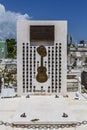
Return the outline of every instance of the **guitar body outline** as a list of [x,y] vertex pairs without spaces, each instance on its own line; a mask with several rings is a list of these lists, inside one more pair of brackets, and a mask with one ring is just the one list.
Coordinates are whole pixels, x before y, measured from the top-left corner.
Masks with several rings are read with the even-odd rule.
[[46,72],[46,70],[47,72],[46,67],[40,67],[42,66],[38,67],[37,71],[38,71],[36,78],[37,81],[41,83],[46,82],[48,78]]

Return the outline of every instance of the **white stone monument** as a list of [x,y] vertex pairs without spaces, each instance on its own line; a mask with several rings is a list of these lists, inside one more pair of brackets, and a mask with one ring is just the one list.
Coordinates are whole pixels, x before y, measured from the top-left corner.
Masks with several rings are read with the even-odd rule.
[[[58,94],[66,95],[67,89],[67,21],[37,21],[26,20],[22,21],[18,21],[17,24],[17,83],[18,95],[35,94],[60,95]],[[38,50],[39,47],[39,52]]]

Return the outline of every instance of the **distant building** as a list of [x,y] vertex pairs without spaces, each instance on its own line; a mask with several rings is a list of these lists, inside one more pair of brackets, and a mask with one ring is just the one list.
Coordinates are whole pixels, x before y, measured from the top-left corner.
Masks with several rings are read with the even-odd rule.
[[6,58],[7,54],[7,45],[6,41],[0,41],[0,60],[4,58]]
[[68,65],[70,65],[70,66],[79,68],[80,66],[80,68],[86,65],[87,63],[87,44],[82,45],[84,44],[77,44],[77,46],[72,46],[68,47],[68,59],[67,57],[68,61]]
[[81,71],[79,70],[74,70],[76,69],[69,71],[68,70],[67,77],[67,91],[70,92],[77,92],[77,91],[81,92],[81,83],[80,79],[81,75]]

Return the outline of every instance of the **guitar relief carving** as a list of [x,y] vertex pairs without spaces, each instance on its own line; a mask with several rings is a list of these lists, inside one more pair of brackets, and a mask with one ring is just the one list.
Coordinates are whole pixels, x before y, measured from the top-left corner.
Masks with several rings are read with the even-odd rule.
[[43,66],[43,56],[44,58],[47,54],[46,49],[44,46],[41,46],[37,48],[37,51],[38,53],[41,57],[41,65],[42,66],[38,67],[37,71],[38,71],[36,78],[37,81],[41,83],[46,82],[48,78],[46,72],[47,71],[46,67]]

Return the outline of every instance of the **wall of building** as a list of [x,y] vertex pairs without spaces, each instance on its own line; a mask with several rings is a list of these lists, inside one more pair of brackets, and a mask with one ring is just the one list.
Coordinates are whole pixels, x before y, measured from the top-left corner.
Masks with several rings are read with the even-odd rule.
[[83,46],[85,47],[81,46],[80,47],[78,46],[76,47],[71,47],[67,49],[69,49],[68,52],[68,65],[71,65],[78,68],[81,67],[82,67],[87,64],[86,61],[87,63],[87,46]]

